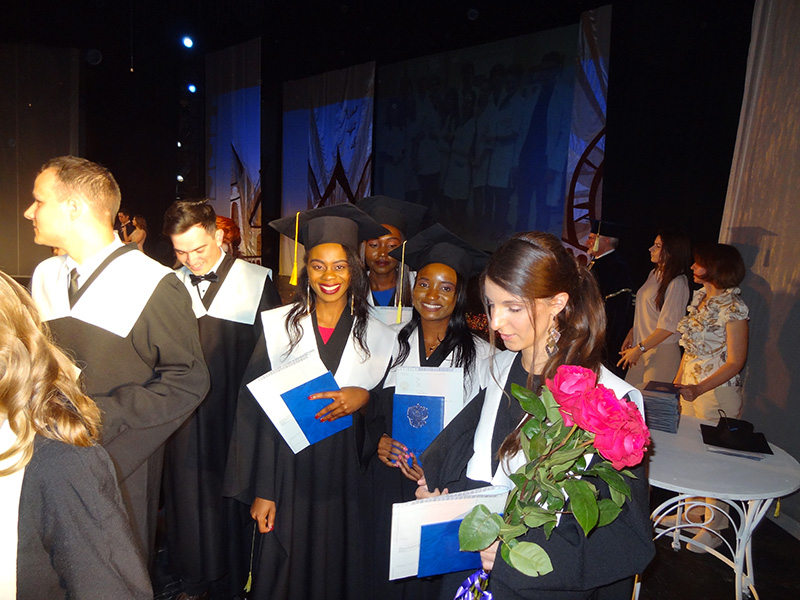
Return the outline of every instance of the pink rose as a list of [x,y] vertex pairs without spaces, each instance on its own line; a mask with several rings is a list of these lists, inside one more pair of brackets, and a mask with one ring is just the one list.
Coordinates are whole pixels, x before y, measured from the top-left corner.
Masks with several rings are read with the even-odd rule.
[[585,392],[594,388],[596,384],[596,376],[594,372],[583,367],[570,365],[561,365],[557,370],[553,380],[546,380],[546,385],[553,395],[555,400],[560,406],[559,411],[566,427],[571,427],[574,423],[571,417],[574,404],[580,402],[580,396]]
[[599,385],[580,396],[578,401],[571,402],[571,418],[580,427],[585,430],[596,434],[611,429],[615,429],[626,420],[625,404],[618,399],[613,391],[601,385]]
[[625,420],[620,423],[619,428],[607,428],[595,433],[594,446],[603,457],[610,461],[615,469],[619,470],[627,466],[634,466],[640,463],[650,442],[650,435],[640,413],[634,403],[628,401],[624,407]]

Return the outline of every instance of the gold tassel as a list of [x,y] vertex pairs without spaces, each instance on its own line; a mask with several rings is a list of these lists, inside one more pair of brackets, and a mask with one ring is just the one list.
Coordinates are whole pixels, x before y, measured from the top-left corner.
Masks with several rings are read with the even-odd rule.
[[397,324],[401,323],[402,317],[402,297],[404,278],[403,279],[404,271],[404,266],[406,241],[404,240],[402,245],[402,249],[400,271],[399,275],[400,279],[400,286],[398,291],[398,295],[399,299],[397,311],[396,322]]
[[254,547],[255,543],[256,531],[258,527],[258,523],[254,523],[254,527],[253,538],[251,546],[251,551],[249,571],[247,580],[243,590],[244,592],[249,593],[252,588],[253,571],[252,567],[253,565]]
[[295,232],[294,249],[294,255],[292,271],[290,278],[290,285],[295,286],[297,285],[298,272],[297,263],[298,246],[299,222],[299,216],[300,212],[298,211],[296,214]]
[[781,499],[779,497],[776,502],[776,505],[774,513],[774,517],[776,518],[780,517],[780,503]]

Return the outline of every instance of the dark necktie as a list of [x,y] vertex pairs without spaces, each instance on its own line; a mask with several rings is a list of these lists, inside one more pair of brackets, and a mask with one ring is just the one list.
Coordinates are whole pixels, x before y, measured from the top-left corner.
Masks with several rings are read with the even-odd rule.
[[200,282],[205,281],[212,283],[218,282],[219,278],[217,274],[213,271],[201,276],[193,274],[188,275],[193,286],[198,286]]
[[77,268],[72,268],[69,274],[70,281],[69,279],[68,297],[72,305],[73,299],[79,290],[78,279],[79,274]]

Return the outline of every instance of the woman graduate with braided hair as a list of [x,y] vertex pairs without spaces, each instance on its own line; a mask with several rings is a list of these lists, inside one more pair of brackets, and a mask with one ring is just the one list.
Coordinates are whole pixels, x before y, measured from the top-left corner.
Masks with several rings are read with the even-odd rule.
[[387,231],[354,205],[345,204],[315,209],[269,223],[271,227],[305,245],[305,261],[292,304],[261,313],[264,335],[258,343],[243,379],[245,384],[306,354],[315,354],[333,375],[341,390],[311,394],[310,400],[328,399],[316,416],[322,423],[354,414],[354,425],[294,453],[259,405],[247,385],[242,387],[229,455],[225,493],[249,505],[260,535],[254,534],[253,598],[323,600],[363,598],[364,583],[357,487],[359,464],[354,431],[359,411],[369,400],[369,391],[382,380],[389,365],[395,341],[395,332],[370,315],[367,276],[357,254],[359,240],[382,236]]

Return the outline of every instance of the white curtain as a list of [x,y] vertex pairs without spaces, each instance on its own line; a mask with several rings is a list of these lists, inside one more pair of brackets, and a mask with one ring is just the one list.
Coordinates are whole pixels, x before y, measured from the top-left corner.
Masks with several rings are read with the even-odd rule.
[[[750,343],[746,372],[744,417],[766,433],[768,439],[800,459],[800,305],[800,155],[800,3],[795,0],[757,0],[754,13],[751,43],[740,123],[719,241],[733,244],[742,252],[748,267],[748,274],[742,286],[743,297],[750,309]],[[795,494],[783,503],[783,512],[795,521],[800,521],[800,494]]]

